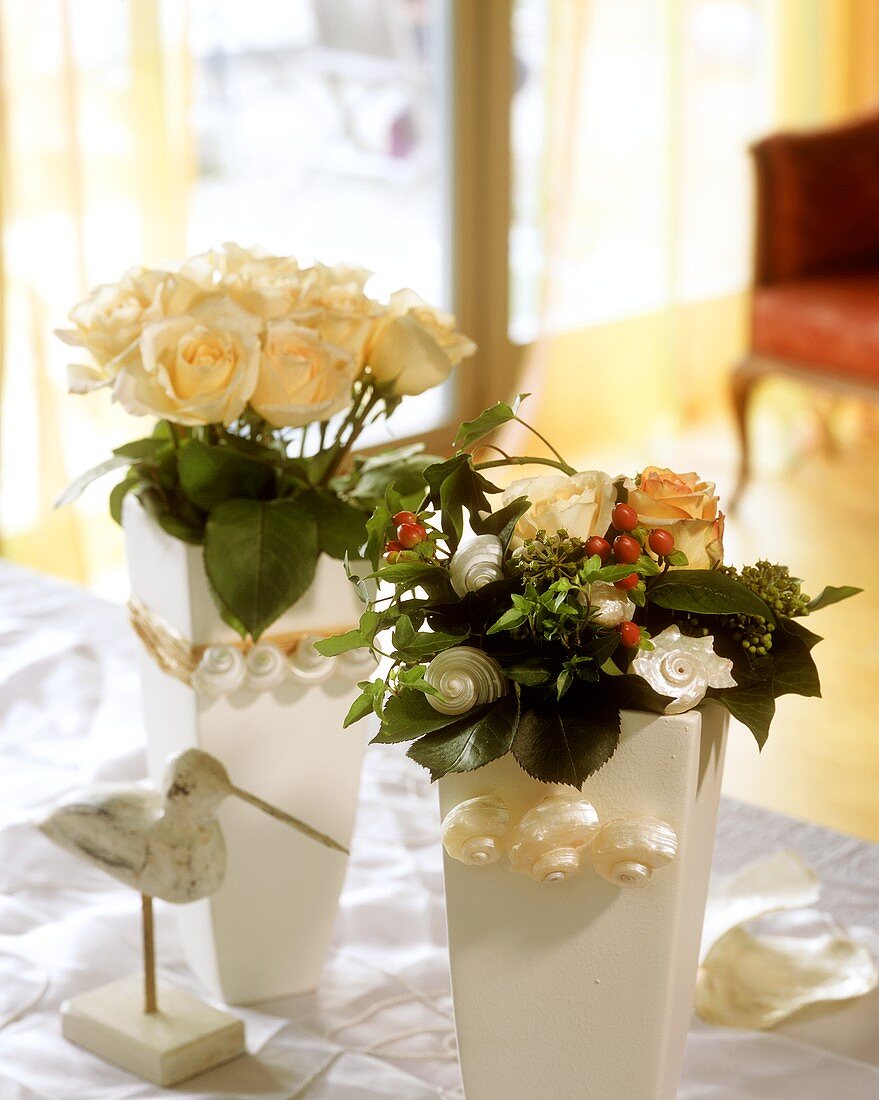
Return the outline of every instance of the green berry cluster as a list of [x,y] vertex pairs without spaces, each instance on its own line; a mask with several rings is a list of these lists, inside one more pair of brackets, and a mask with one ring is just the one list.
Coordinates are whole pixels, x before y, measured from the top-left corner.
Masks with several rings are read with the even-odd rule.
[[[746,566],[739,570],[731,566],[721,566],[722,571],[735,578],[766,602],[776,614],[786,617],[802,616],[808,613],[809,597],[802,592],[800,579],[792,577],[787,567],[760,560],[755,565]],[[739,615],[734,617],[734,638],[741,643],[743,649],[752,655],[763,656],[772,649],[772,635],[776,626],[762,617]]]
[[585,543],[581,540],[569,535],[563,528],[551,535],[542,530],[516,550],[512,556],[513,571],[533,586],[537,592],[543,592],[562,577],[574,581],[581,565],[588,556]]

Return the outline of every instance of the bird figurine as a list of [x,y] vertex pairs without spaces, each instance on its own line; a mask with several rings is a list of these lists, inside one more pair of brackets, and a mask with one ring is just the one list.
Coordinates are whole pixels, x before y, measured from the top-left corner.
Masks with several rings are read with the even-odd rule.
[[[193,747],[169,758],[161,792],[136,784],[98,784],[68,794],[35,824],[49,839],[142,893],[144,975],[141,1012],[149,1019],[158,1011],[152,898],[176,904],[188,903],[210,896],[222,886],[227,860],[226,845],[216,813],[227,797],[237,797],[325,846],[347,855],[347,848],[297,818],[233,784],[224,766],[213,755]],[[119,1019],[119,1033],[110,1037],[106,1023],[109,1004],[116,1018],[118,1002],[127,1011],[130,982],[114,984],[70,1000],[63,1008],[64,1033],[74,1041],[163,1085],[180,1082],[180,1064],[189,1076],[208,1067],[192,1043],[192,1020],[205,1014],[204,1052],[214,1066],[243,1051],[243,1027],[229,1028],[230,1017],[200,1004],[172,987],[162,987],[185,1026],[179,1049],[152,1049],[158,1032],[143,1029],[135,1020]],[[225,1042],[218,1045],[214,1038],[218,1033]],[[184,1009],[181,998],[191,1001]]]

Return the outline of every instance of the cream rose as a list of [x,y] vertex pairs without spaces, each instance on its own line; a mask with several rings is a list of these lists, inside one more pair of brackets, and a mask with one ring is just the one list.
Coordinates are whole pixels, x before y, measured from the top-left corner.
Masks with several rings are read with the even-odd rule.
[[256,385],[260,357],[259,322],[233,303],[217,298],[209,298],[186,314],[147,324],[140,338],[139,355],[124,363],[117,376],[113,396],[133,415],[152,415],[185,425],[231,422],[241,415]]
[[628,494],[628,502],[638,513],[640,523],[650,529],[662,527],[670,532],[675,540],[675,548],[687,554],[689,568],[712,568],[722,563],[724,516],[720,512],[714,483],[704,481],[694,472],[679,474],[665,468],[647,467],[636,482],[628,478],[624,484]]
[[531,501],[531,506],[518,522],[512,542],[514,546],[521,545],[524,540],[532,538],[542,529],[550,535],[562,529],[572,536],[584,540],[595,534],[603,535],[610,524],[612,510],[615,500],[614,484],[608,474],[598,471],[588,471],[572,475],[559,474],[518,480],[509,485],[501,495],[501,507],[524,495]]
[[443,382],[461,360],[475,353],[476,345],[467,337],[455,330],[455,317],[432,308],[411,290],[402,290],[392,294],[386,315],[375,324],[365,357],[377,383],[388,386],[393,396],[417,395]]
[[291,313],[288,319],[300,325],[314,329],[323,341],[350,352],[360,370],[364,365],[367,347],[376,319],[382,312],[378,304],[364,294],[356,283],[330,285],[310,299],[309,308]]
[[281,320],[268,323],[257,383],[251,399],[251,406],[272,425],[295,427],[327,419],[344,409],[350,403],[352,384],[358,372],[357,365],[350,351],[321,340],[314,330],[287,320]]
[[122,357],[131,352],[145,324],[172,315],[185,312],[205,297],[205,292],[185,278],[161,270],[133,269],[126,273],[118,283],[101,285],[86,300],[75,307],[68,316],[75,328],[55,332],[68,345],[84,348],[94,360],[94,364],[71,364],[68,369],[69,388],[72,393],[84,393],[110,384],[118,373]]

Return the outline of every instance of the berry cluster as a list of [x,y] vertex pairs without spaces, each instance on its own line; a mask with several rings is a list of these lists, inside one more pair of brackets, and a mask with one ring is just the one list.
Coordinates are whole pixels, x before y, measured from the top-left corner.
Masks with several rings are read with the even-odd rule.
[[[788,567],[771,563],[764,559],[751,566],[746,566],[739,570],[732,566],[721,567],[723,572],[735,578],[766,602],[776,614],[786,617],[793,617],[808,614],[809,597],[802,592],[800,579],[791,576]],[[763,656],[772,649],[772,635],[776,626],[762,617],[739,615],[734,620],[733,636],[745,651],[755,656]]]
[[[392,517],[396,530],[396,538],[388,541],[385,550],[385,560],[390,564],[406,558],[432,556],[435,551],[435,542],[431,539],[428,529],[415,513],[408,511],[399,511]],[[408,555],[406,551],[416,551],[416,547],[418,552]]]
[[536,591],[543,592],[557,581],[563,578],[574,580],[583,561],[593,552],[589,550],[589,543],[569,535],[566,530],[561,529],[551,536],[541,529],[533,538],[527,540],[512,554],[512,564],[515,571],[533,585]]
[[[594,536],[587,541],[586,545],[588,554],[598,554],[604,564],[613,556],[616,563],[631,564],[637,561],[644,549],[645,535],[647,547],[659,558],[664,558],[673,553],[675,545],[672,534],[664,529],[655,529],[647,533],[639,524],[638,514],[631,505],[619,501],[612,511],[612,528],[618,532],[611,543],[605,538]],[[633,573],[614,583],[623,591],[632,590],[639,582],[638,574]]]

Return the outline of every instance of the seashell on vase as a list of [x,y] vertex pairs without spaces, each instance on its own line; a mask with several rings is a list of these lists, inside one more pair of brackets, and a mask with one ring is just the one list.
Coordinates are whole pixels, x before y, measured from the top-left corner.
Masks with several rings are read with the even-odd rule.
[[457,594],[462,597],[471,592],[477,591],[486,585],[503,578],[503,544],[497,536],[489,534],[476,536],[459,546],[452,558],[449,567],[451,584]]
[[656,818],[641,817],[613,820],[602,827],[592,846],[592,861],[595,871],[610,882],[624,888],[640,888],[646,886],[652,877],[653,871],[668,865],[675,857],[677,850],[677,839],[675,831],[669,824]]
[[288,667],[295,680],[303,682],[314,683],[320,682],[330,677],[334,670],[334,658],[325,657],[314,648],[315,643],[321,639],[323,635],[306,635],[301,638],[295,650],[290,655],[288,661]]
[[504,839],[509,827],[509,812],[503,800],[497,796],[482,795],[467,800],[453,807],[446,815],[442,824],[442,841],[447,854],[465,864],[475,866],[484,866],[497,862],[504,849]]
[[288,674],[287,656],[278,646],[268,642],[256,643],[247,653],[245,660],[246,673],[245,682],[247,687],[253,690],[270,690],[282,683]]
[[529,875],[537,882],[546,883],[562,881],[580,873],[583,855],[598,833],[600,826],[598,814],[593,805],[585,800],[556,795],[546,799],[525,813],[510,835],[509,858],[513,870]]
[[428,695],[428,701],[434,709],[443,714],[464,714],[477,707],[491,702],[505,695],[508,689],[507,681],[499,665],[488,655],[481,650],[467,646],[457,646],[439,653],[430,663],[425,674],[425,680],[440,692],[440,696]]
[[209,695],[225,695],[236,691],[244,684],[247,672],[243,654],[237,647],[230,645],[211,645],[206,648],[192,675],[192,685],[195,690],[204,692]]

